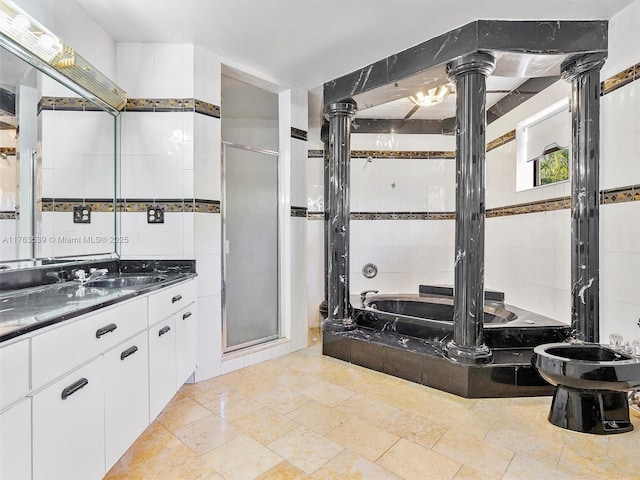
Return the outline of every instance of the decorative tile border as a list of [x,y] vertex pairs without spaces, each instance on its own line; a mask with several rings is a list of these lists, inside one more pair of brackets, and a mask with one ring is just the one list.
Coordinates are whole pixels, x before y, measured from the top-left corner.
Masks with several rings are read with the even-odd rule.
[[600,192],[600,203],[604,204],[621,203],[633,201],[640,201],[640,184],[629,186],[613,189],[604,190]]
[[307,141],[308,134],[307,131],[306,131],[292,127],[291,128],[291,137],[295,139],[304,140],[302,141]]
[[41,198],[41,212],[73,212],[73,207],[90,206],[92,211],[93,212],[113,212],[116,207],[112,199],[89,199],[67,198]]
[[0,154],[3,154],[9,156],[15,156],[16,154],[16,147],[0,147]]
[[368,150],[351,150],[351,158],[370,158],[368,157],[379,159],[389,158],[406,159],[446,159],[455,158],[455,151],[390,151]]
[[316,149],[311,149],[309,150],[308,151],[308,158],[323,158],[324,156],[324,150]]
[[601,84],[601,95],[605,95],[623,86],[636,80],[640,79],[640,63],[638,63],[604,80]]
[[[122,212],[146,212],[149,207],[162,207],[166,213],[187,213],[191,212],[200,213],[220,213],[220,202],[216,200],[189,199],[118,199],[115,206],[115,211]],[[109,199],[61,199],[43,198],[41,204],[41,212],[73,212],[73,207],[82,206],[90,206],[93,212],[114,212],[114,202]]]
[[503,145],[512,141],[516,139],[516,130],[514,129],[495,139],[487,143],[486,148],[486,152],[488,152]]
[[85,99],[77,97],[53,97],[43,96],[38,103],[37,112],[39,113],[44,110],[47,111],[101,111],[102,109],[93,103]]
[[221,111],[220,106],[215,105],[201,100],[194,99],[195,105],[195,112],[198,113],[216,118],[221,118]]
[[290,213],[291,217],[302,218],[307,218],[307,214],[308,210],[306,207],[301,207],[291,206]]
[[221,213],[221,208],[220,201],[215,200],[194,199],[194,211],[197,213]]
[[130,112],[194,112],[209,116],[219,119],[221,115],[219,106],[193,98],[171,98],[157,99],[135,98],[129,98],[123,111]]
[[[526,203],[486,209],[486,217],[491,218],[524,214],[553,211],[571,208],[571,200],[570,196],[565,196]],[[350,220],[455,220],[455,212],[351,212]],[[622,203],[636,201],[640,202],[640,184],[600,191],[600,204]],[[324,212],[308,212],[308,220],[323,220]]]
[[350,220],[450,220],[455,219],[455,212],[352,212],[350,216]]

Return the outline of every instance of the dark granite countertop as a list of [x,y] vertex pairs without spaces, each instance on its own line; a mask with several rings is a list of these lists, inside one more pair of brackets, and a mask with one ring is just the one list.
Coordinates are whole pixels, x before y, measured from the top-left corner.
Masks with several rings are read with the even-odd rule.
[[104,288],[75,280],[35,286],[0,292],[0,343],[36,330],[127,300],[134,297],[167,287],[195,277],[195,263],[192,268],[164,268],[142,269],[128,268],[124,265],[116,272],[106,276],[111,276],[128,275],[135,273],[139,275],[158,275],[161,271],[162,279],[154,283],[138,285],[130,285],[120,288]]

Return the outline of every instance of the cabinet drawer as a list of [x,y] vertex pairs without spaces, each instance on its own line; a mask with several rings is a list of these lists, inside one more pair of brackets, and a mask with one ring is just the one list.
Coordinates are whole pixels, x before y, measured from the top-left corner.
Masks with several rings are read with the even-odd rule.
[[29,340],[23,340],[7,346],[0,347],[0,409],[24,397],[29,390],[29,368],[30,364],[29,351]]
[[32,388],[37,388],[118,344],[146,328],[147,309],[146,300],[142,298],[80,317],[77,321],[59,327],[32,338]]
[[154,293],[149,296],[149,325],[152,325],[174,314],[194,301],[197,297],[197,285],[195,280],[191,280],[186,282],[166,288]]

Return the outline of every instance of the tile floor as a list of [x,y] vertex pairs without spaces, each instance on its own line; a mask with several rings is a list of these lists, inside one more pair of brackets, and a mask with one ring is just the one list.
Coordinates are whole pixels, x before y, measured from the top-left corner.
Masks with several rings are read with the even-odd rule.
[[551,397],[510,399],[465,399],[323,356],[317,346],[193,385],[184,385],[171,402],[105,477],[109,480],[156,479],[170,480],[331,479],[456,479],[640,479],[640,419],[634,418],[635,432],[609,436],[579,434],[554,427],[546,420]]

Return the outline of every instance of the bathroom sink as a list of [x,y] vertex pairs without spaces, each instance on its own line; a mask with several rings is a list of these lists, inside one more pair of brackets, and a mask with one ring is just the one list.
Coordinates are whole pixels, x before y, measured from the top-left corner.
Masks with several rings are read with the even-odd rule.
[[122,275],[114,277],[103,277],[88,281],[84,285],[88,287],[107,288],[116,288],[133,287],[149,285],[164,281],[168,278],[163,275]]

